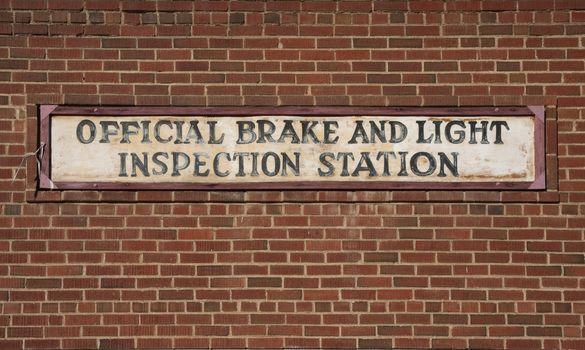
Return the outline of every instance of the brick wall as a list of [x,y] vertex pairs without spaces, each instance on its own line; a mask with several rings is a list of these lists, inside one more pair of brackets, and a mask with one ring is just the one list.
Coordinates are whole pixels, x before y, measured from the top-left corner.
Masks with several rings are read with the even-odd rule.
[[[0,0],[0,349],[36,348],[313,347],[409,347],[585,349],[585,169],[585,1],[577,0],[269,1]],[[37,149],[38,104],[107,105],[252,105],[383,106],[546,105],[548,189],[540,192],[432,191],[135,192],[103,191],[35,192],[36,164],[30,156],[16,175],[23,156]]]

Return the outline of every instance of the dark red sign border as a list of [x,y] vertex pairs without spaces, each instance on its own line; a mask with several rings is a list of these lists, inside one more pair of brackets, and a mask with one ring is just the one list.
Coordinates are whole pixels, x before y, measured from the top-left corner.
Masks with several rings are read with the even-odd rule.
[[[40,105],[40,141],[43,148],[39,178],[39,188],[43,190],[408,190],[412,189],[423,190],[484,190],[488,189],[509,190],[542,190],[546,188],[545,175],[545,148],[544,106],[510,107],[157,107],[117,107]],[[222,183],[179,183],[173,182],[151,183],[103,182],[52,182],[50,171],[51,157],[50,118],[57,115],[62,116],[177,116],[199,115],[208,116],[252,116],[275,115],[318,116],[402,116],[406,117],[423,116],[507,116],[514,117],[535,116],[534,138],[535,146],[535,181],[531,182],[407,182],[385,181],[329,181]]]

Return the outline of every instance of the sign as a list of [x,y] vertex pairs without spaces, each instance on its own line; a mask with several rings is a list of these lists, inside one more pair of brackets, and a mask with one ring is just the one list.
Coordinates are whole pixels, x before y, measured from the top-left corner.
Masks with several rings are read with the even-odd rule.
[[42,106],[41,138],[50,156],[43,159],[40,187],[54,189],[408,189],[474,189],[505,188],[544,189],[543,107],[494,108],[203,108],[83,107]]

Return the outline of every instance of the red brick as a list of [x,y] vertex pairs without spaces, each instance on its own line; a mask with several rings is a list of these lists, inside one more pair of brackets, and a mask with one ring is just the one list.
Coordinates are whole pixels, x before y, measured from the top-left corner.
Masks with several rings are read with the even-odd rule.
[[[583,61],[581,4],[575,0],[463,1],[422,0],[418,1],[275,2],[39,0],[0,5],[6,12],[0,15],[0,82],[0,142],[1,216],[0,273],[0,300],[4,300],[0,348],[286,347],[581,348],[582,293],[583,257],[581,203],[585,200],[581,154]],[[219,105],[373,106],[558,105],[546,121],[547,191],[470,190],[466,191],[387,190],[299,191],[35,191],[34,161],[13,185],[8,184],[23,154],[36,149],[38,103],[94,105]]]

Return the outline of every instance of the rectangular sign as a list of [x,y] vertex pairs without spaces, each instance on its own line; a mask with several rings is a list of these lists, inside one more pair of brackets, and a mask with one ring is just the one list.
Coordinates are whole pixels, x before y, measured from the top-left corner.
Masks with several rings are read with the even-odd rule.
[[88,107],[41,106],[41,140],[49,156],[43,156],[40,187],[46,189],[409,189],[487,189],[491,188],[544,189],[543,107],[419,108],[234,108]]

